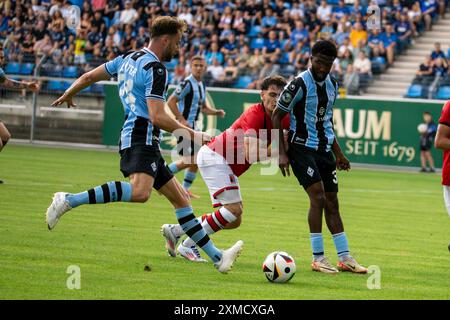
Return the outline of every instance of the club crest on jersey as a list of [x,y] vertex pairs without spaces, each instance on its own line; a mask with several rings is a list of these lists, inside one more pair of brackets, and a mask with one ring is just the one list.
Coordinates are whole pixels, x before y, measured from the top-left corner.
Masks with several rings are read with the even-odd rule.
[[312,177],[314,173],[314,169],[313,169],[310,167],[308,167],[307,172],[308,175]]
[[236,183],[236,180],[234,175],[232,174],[229,175],[230,183]]
[[162,68],[158,68],[160,69],[157,69],[157,74],[159,75],[163,75],[164,71]]
[[291,84],[289,87],[289,90],[294,91],[295,91],[296,87],[295,84]]
[[155,162],[154,161],[151,165],[153,171],[156,172],[157,167]]
[[286,103],[290,103],[292,100],[292,96],[289,92],[285,92],[285,94],[284,92],[281,98],[282,101]]
[[322,106],[319,110],[319,113],[322,117],[325,111],[325,108],[323,107]]

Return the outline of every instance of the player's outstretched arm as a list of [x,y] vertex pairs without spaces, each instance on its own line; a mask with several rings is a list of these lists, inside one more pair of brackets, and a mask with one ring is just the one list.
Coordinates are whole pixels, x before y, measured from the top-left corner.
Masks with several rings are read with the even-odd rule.
[[438,126],[437,133],[436,135],[434,144],[436,148],[445,150],[450,151],[450,137],[450,126],[443,124],[439,124]]
[[274,129],[279,130],[279,135],[278,133],[279,139],[278,143],[279,155],[279,166],[283,176],[290,175],[289,166],[289,161],[285,147],[284,140],[284,136],[282,124],[282,120],[286,115],[287,112],[277,107],[276,107],[272,115],[272,124]]
[[8,78],[4,76],[0,78],[0,85],[5,88],[16,89],[25,89],[33,92],[37,92],[40,90],[40,86],[38,82],[34,81],[26,82],[28,81],[18,81],[11,79]]
[[79,78],[67,89],[63,95],[52,103],[51,106],[58,106],[66,102],[68,108],[72,107],[76,107],[76,105],[72,99],[76,94],[85,88],[97,82],[104,80],[108,80],[112,77],[106,70],[104,65],[101,65],[96,68],[84,74]]
[[349,170],[351,166],[349,161],[345,156],[340,147],[336,137],[335,137],[333,142],[332,149],[334,154],[336,158],[336,165],[338,170],[344,170],[348,171]]
[[188,127],[183,125],[179,122],[168,115],[165,110],[164,100],[154,99],[147,99],[147,105],[150,119],[154,125],[164,130],[172,133],[177,130],[185,130],[185,133],[193,140],[199,143],[203,144],[211,140],[211,136],[205,132],[201,132],[195,131]]

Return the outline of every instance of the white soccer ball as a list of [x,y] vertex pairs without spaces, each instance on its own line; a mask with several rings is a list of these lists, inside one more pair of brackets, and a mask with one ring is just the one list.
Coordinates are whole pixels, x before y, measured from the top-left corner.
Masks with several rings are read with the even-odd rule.
[[288,282],[295,275],[296,269],[296,265],[294,260],[288,253],[281,251],[277,251],[269,254],[266,258],[263,264],[262,268],[265,275],[267,279],[271,282],[281,283]]
[[426,133],[428,128],[427,124],[423,123],[422,123],[418,125],[417,129],[420,134]]

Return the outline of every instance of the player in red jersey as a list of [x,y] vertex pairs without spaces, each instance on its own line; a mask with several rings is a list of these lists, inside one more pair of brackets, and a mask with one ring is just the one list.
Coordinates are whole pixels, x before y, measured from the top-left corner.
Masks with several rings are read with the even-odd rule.
[[[437,133],[435,139],[435,147],[444,150],[443,159],[442,178],[442,182],[444,194],[444,199],[448,214],[450,215],[450,100],[447,101],[442,110],[441,116],[439,122]],[[448,246],[450,252],[450,243]]]
[[[233,229],[239,227],[243,210],[242,199],[239,184],[238,177],[248,170],[252,163],[268,159],[272,155],[270,146],[272,125],[271,118],[272,113],[276,106],[277,99],[287,82],[283,77],[277,76],[264,78],[261,88],[261,102],[250,107],[225,131],[199,150],[197,158],[197,164],[203,179],[209,190],[213,207],[219,210],[209,214],[205,214],[201,217],[202,225],[209,235],[224,229]],[[164,224],[162,228],[166,241],[166,247],[173,258],[176,254],[176,244],[184,232],[180,225]],[[177,248],[178,253],[189,260],[199,262],[204,261],[192,240],[188,237]],[[283,119],[283,127],[289,129],[289,115]]]

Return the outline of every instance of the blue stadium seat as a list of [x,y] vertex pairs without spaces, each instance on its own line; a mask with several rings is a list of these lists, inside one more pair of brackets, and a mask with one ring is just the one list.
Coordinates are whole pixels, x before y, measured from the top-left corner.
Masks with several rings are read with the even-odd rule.
[[22,63],[20,69],[20,74],[27,75],[32,75],[35,65],[34,63]]
[[251,27],[247,35],[248,36],[254,38],[252,37],[257,37],[259,34],[261,30],[261,26],[257,25],[255,25]]
[[84,0],[70,0],[71,4],[74,5],[78,5],[76,6],[80,7],[80,10],[83,6],[83,4]]
[[283,52],[281,57],[278,62],[281,64],[287,64],[289,61],[289,52],[287,52],[281,51]]
[[248,87],[248,86],[252,81],[252,80],[251,76],[241,76],[237,79],[239,80],[232,86],[235,88],[239,88],[244,89]]
[[447,100],[450,99],[450,86],[440,86],[435,96],[435,99],[443,100]]
[[423,89],[422,85],[418,84],[412,84],[408,89],[407,93],[406,93],[405,97],[410,98],[421,98],[422,96]]
[[55,80],[49,80],[47,83],[47,89],[53,91],[61,91],[63,90],[61,81]]
[[264,39],[262,38],[253,38],[250,43],[250,47],[252,50],[255,49],[260,49],[264,47]]
[[16,62],[9,62],[6,67],[5,70],[6,73],[9,74],[19,74],[20,70],[20,64]]
[[66,90],[71,86],[72,82],[68,81],[62,81],[61,84],[62,90]]
[[62,76],[66,78],[77,78],[78,76],[78,70],[77,66],[65,66],[62,72]]
[[372,59],[371,58],[372,69],[372,73],[375,74],[379,74],[385,71],[387,65],[386,63],[386,59],[383,57],[376,57]]

